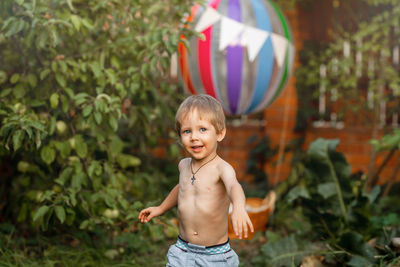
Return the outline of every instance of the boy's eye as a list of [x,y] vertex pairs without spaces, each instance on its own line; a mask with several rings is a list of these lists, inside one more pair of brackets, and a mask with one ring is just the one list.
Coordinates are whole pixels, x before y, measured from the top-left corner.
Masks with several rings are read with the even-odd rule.
[[204,128],[200,128],[201,133],[202,132],[205,132],[207,129],[203,127]]
[[183,134],[186,134],[190,133],[190,130],[185,130],[184,129]]

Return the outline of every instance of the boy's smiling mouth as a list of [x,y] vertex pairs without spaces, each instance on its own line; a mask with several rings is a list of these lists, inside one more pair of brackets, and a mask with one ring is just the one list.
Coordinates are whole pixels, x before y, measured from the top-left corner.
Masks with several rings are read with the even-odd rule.
[[191,149],[195,152],[200,152],[204,146],[203,145],[199,145],[197,146],[191,146]]

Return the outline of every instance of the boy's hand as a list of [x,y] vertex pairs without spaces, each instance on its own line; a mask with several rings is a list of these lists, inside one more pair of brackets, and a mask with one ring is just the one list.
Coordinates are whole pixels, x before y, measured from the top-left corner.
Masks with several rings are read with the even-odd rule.
[[244,233],[244,238],[248,238],[248,227],[253,234],[254,230],[254,229],[251,221],[245,209],[237,210],[233,209],[232,215],[231,217],[233,229],[235,233],[241,240]]
[[140,222],[145,223],[149,222],[153,217],[155,217],[159,216],[163,213],[160,207],[156,206],[158,207],[150,207],[142,210],[139,215]]

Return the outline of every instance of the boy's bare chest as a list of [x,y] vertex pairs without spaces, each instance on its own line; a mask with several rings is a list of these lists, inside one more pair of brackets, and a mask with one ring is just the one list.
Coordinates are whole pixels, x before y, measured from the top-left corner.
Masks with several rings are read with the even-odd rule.
[[194,212],[199,212],[204,215],[209,212],[214,211],[222,207],[221,204],[226,202],[227,196],[226,190],[222,181],[220,178],[198,176],[192,185],[190,177],[182,177],[180,181],[179,187],[178,202],[178,208],[180,212],[187,214],[191,214]]
[[215,170],[199,173],[194,174],[188,171],[181,172],[179,182],[180,189],[191,192],[195,193],[208,192],[220,189],[223,185],[222,181],[219,176],[219,173]]

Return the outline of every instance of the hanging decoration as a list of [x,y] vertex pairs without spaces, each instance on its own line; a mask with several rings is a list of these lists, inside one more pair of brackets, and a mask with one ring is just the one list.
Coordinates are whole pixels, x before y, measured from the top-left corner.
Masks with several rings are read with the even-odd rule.
[[202,33],[203,38],[194,37],[189,41],[190,53],[182,43],[179,46],[179,65],[184,83],[189,92],[193,94],[206,93],[218,99],[228,114],[239,115],[254,113],[262,110],[271,104],[277,98],[284,88],[290,75],[295,54],[290,28],[282,13],[274,3],[268,0],[211,0],[204,6],[197,5],[192,8],[188,21],[193,23],[196,31]]

